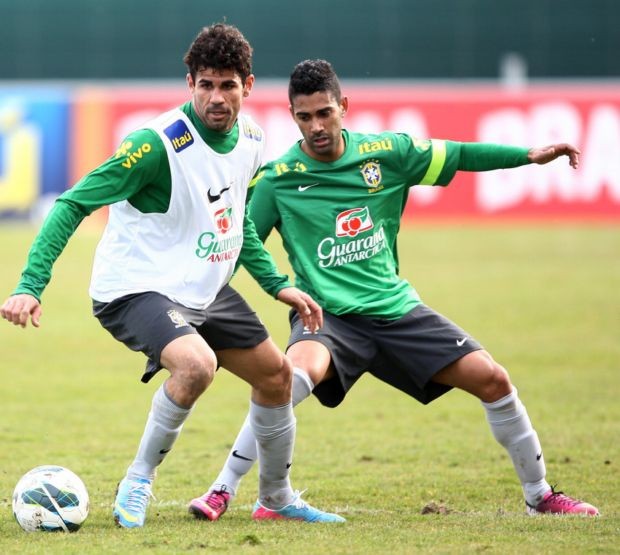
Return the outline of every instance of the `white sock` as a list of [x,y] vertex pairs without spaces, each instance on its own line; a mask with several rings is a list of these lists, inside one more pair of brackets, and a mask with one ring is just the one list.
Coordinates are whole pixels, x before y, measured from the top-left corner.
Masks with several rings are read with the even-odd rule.
[[289,470],[292,462],[296,425],[291,403],[277,407],[263,407],[251,401],[249,416],[250,423],[256,439],[259,464],[259,503],[271,509],[278,509],[294,501],[294,494],[290,485]]
[[136,457],[126,473],[129,478],[147,478],[153,480],[155,476],[156,467],[161,464],[166,455],[171,449],[192,409],[181,408],[168,397],[165,391],[165,384],[162,384],[154,394],[151,408],[141,440]]
[[539,503],[545,493],[551,489],[545,478],[546,470],[539,439],[532,425],[526,410],[518,397],[517,389],[513,389],[512,393],[493,403],[482,403],[493,434],[497,441],[506,448],[520,480],[526,501],[530,505],[535,506]]
[[[249,415],[244,422],[221,471],[209,489],[209,491],[226,491],[233,497],[235,496],[241,479],[250,471],[257,457],[256,440],[250,424]],[[311,395],[314,385],[306,372],[298,368],[294,368],[292,391],[293,407]]]

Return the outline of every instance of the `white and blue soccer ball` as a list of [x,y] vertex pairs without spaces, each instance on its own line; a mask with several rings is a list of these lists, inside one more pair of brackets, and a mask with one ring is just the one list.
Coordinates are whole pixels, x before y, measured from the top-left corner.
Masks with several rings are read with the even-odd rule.
[[14,490],[12,501],[12,507],[15,518],[21,527],[26,531],[53,531],[76,532],[82,525],[89,514],[89,496],[83,481],[74,473],[66,468],[59,466],[48,465],[34,468],[25,474],[19,481]]

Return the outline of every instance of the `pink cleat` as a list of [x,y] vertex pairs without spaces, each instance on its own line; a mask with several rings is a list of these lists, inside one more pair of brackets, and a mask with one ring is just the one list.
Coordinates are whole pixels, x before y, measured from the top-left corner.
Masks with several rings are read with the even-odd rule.
[[560,491],[556,491],[552,488],[550,491],[546,493],[541,501],[535,507],[526,503],[526,511],[528,515],[547,514],[575,514],[585,516],[597,516],[600,514],[597,508],[590,504],[573,498],[566,495]]
[[230,494],[222,490],[210,491],[198,498],[193,499],[190,503],[189,508],[189,512],[199,519],[206,519],[212,521],[216,521],[226,512],[231,498]]

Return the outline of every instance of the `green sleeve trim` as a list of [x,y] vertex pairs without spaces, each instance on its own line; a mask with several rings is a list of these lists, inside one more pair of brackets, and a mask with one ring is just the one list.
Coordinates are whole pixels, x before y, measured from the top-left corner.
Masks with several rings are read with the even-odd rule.
[[44,289],[46,284],[40,285],[42,284],[28,284],[24,282],[24,279],[22,279],[19,286],[11,293],[11,296],[22,294],[27,294],[35,297],[40,304],[42,301],[40,293],[35,293],[40,289]]
[[431,161],[426,173],[419,183],[422,185],[434,185],[436,182],[444,166],[446,158],[446,145],[445,140],[431,139],[432,149],[432,156]]
[[248,188],[249,190],[253,190],[253,189],[261,178],[265,175],[265,170],[261,169],[259,169],[249,183]]
[[283,281],[273,288],[270,293],[273,298],[277,299],[277,296],[280,291],[286,288],[294,287],[293,286],[289,281],[287,276],[283,276],[286,278],[286,281]]

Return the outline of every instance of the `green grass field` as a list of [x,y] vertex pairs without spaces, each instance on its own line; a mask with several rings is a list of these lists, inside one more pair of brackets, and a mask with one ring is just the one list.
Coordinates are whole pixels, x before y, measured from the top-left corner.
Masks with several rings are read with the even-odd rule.
[[[153,393],[164,377],[164,371],[149,385],[139,383],[144,358],[115,342],[91,315],[87,290],[93,252],[99,233],[82,227],[56,265],[54,279],[45,294],[42,328],[25,330],[0,322],[0,376],[2,381],[0,431],[0,551],[4,553],[430,553],[620,553],[620,228],[611,226],[485,227],[429,225],[404,229],[400,243],[402,274],[415,284],[427,303],[462,325],[508,368],[542,440],[550,483],[601,508],[601,518],[525,517],[521,491],[508,457],[492,438],[477,400],[457,390],[425,408],[370,377],[363,378],[340,408],[324,409],[313,397],[297,409],[298,431],[293,483],[312,504],[342,513],[349,521],[341,526],[251,522],[250,511],[256,496],[256,473],[248,475],[235,502],[220,523],[196,522],[185,510],[188,500],[204,491],[216,474],[247,411],[249,387],[223,370],[198,404],[173,451],[161,467],[145,529],[126,531],[114,527],[111,512],[115,486],[133,457]],[[83,528],[73,535],[22,532],[12,517],[11,498],[14,485],[24,472],[42,463],[67,466],[82,477],[90,491],[91,513]],[[34,230],[0,226],[0,296],[3,300],[14,287]],[[286,308],[269,298],[242,272],[233,281],[260,313],[278,344],[283,347],[287,336]],[[268,243],[285,266],[277,243]],[[421,514],[427,505],[437,507],[435,513]]]

